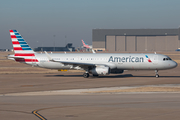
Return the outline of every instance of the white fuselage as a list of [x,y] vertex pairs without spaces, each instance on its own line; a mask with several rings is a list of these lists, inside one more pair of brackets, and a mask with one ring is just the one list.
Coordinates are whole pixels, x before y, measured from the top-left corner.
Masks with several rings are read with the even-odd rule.
[[[177,66],[177,63],[174,61],[170,59],[166,59],[169,58],[168,56],[160,54],[135,54],[125,53],[121,54],[101,53],[95,53],[97,54],[89,53],[71,53],[63,54],[65,53],[57,54],[49,54],[52,58],[53,59],[57,61],[55,62],[49,61],[49,60],[46,54],[38,54],[37,52],[33,58],[33,59],[37,59],[37,61],[27,62],[25,63],[32,65],[45,68],[56,69],[76,69],[79,64],[94,64],[95,66],[102,65],[107,66],[111,69],[131,70],[158,70],[169,69],[173,68]],[[68,63],[73,63],[73,65],[72,65]],[[148,55],[148,59],[147,57]],[[65,61],[65,65],[64,63]],[[67,65],[66,63],[67,61]],[[77,66],[76,64],[77,62]]]

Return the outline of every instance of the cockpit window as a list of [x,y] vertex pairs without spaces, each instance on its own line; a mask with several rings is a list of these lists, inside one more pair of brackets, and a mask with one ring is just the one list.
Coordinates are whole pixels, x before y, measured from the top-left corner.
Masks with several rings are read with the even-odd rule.
[[172,59],[168,57],[169,58],[163,58],[163,61],[172,60]]

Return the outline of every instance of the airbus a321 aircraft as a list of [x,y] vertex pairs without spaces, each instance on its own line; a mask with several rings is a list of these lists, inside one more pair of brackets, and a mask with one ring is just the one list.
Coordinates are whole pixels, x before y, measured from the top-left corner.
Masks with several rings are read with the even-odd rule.
[[41,53],[37,53],[32,50],[27,43],[18,32],[17,30],[10,30],[10,33],[14,50],[15,54],[13,55],[8,55],[8,59],[14,60],[21,63],[25,63],[29,65],[45,68],[54,69],[67,69],[84,70],[85,72],[83,75],[84,78],[88,78],[90,73],[94,76],[103,75],[123,73],[125,69],[126,70],[155,70],[156,75],[154,76],[159,77],[158,72],[158,70],[162,70],[174,68],[177,66],[177,63],[167,56],[166,55],[158,54],[142,54],[122,53],[124,54],[119,53],[113,54],[115,53],[65,53],[67,54],[61,53],[55,53],[49,54],[46,52],[42,54]]

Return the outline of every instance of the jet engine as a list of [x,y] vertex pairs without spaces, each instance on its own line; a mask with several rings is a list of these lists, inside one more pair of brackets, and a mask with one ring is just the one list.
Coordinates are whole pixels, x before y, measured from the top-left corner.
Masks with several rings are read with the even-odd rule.
[[106,75],[110,73],[110,68],[108,67],[103,66],[101,67],[96,67],[90,70],[90,74],[91,73],[94,75]]

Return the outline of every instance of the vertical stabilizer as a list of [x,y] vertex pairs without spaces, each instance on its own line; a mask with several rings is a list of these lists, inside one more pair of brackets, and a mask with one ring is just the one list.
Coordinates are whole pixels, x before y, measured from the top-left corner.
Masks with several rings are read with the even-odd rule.
[[13,47],[15,54],[15,56],[34,56],[34,52],[35,53],[23,38],[19,33],[17,30],[10,30],[9,29],[11,38],[13,46]]
[[8,59],[13,59],[18,62],[25,63],[33,65],[37,62],[38,62],[38,59],[36,59],[35,53],[30,47],[27,43],[19,33],[17,30],[10,30],[9,29],[11,38],[13,46],[13,48],[15,53],[14,55],[10,55],[9,54]]
[[86,48],[90,48],[90,46],[89,45],[85,43],[83,39],[81,39],[82,42],[84,47]]

